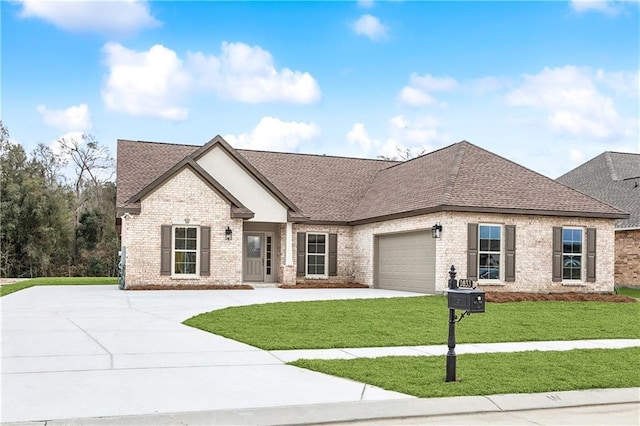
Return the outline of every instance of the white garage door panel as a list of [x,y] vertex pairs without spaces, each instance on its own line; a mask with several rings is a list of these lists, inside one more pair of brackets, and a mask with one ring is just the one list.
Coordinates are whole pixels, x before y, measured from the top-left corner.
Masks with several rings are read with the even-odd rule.
[[378,263],[377,267],[379,288],[427,293],[435,293],[435,240],[431,236],[430,232],[414,232],[401,234],[385,235],[378,237]]

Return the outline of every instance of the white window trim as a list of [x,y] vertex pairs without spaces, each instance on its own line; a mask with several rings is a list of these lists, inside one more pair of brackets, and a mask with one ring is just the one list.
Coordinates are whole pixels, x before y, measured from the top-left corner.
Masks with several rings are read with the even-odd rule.
[[[171,244],[172,249],[171,254],[171,277],[174,279],[192,279],[200,277],[200,244],[201,246],[200,237],[200,226],[191,224],[177,224],[179,225],[172,225]],[[175,240],[175,234],[176,228],[196,228],[196,273],[194,274],[180,274],[175,272],[175,257],[176,253]]]
[[[586,261],[585,263],[586,257],[585,251],[586,247],[586,228],[578,226],[563,226],[561,235],[562,251],[561,256],[562,280],[560,284],[570,286],[579,286],[586,285]],[[581,258],[580,279],[564,279],[564,258],[565,254],[564,249],[564,242],[563,235],[565,229],[577,230],[581,230],[581,244],[582,250],[580,254]]]
[[[328,268],[329,256],[328,252],[329,246],[329,233],[319,232],[307,232],[305,236],[305,278],[312,279],[328,279]],[[324,270],[324,274],[308,274],[309,257],[308,244],[308,239],[309,235],[325,235],[325,250],[324,257],[325,255]],[[312,255],[316,255],[318,253],[311,253]]]
[[[486,285],[504,285],[504,273],[505,266],[504,262],[505,258],[504,250],[505,238],[504,228],[503,224],[491,223],[478,223],[478,266],[477,264],[478,272],[478,282],[482,283]],[[480,250],[480,227],[485,226],[500,227],[500,249],[499,253],[500,257],[499,263],[500,262],[499,274],[498,278],[494,279],[480,279],[480,258],[481,253],[496,253],[489,251],[484,251]]]

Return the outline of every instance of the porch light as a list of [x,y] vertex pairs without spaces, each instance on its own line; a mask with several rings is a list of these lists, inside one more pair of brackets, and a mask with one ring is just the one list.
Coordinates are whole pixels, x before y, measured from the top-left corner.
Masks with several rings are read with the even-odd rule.
[[441,224],[438,222],[431,228],[432,232],[432,237],[435,238],[440,238],[441,233],[443,228]]
[[232,240],[232,230],[227,226],[226,230],[225,231],[225,239],[228,240]]

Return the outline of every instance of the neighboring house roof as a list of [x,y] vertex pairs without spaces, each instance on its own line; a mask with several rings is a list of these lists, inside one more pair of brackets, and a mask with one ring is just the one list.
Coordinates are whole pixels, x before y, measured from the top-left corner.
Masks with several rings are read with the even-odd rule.
[[581,192],[603,201],[630,214],[629,218],[616,221],[616,228],[640,228],[640,154],[612,152],[603,153],[556,179],[560,182]]
[[[260,179],[264,179],[290,202],[291,218],[307,217],[313,222],[332,222],[355,224],[396,217],[404,217],[432,211],[467,211],[617,218],[628,217],[622,211],[467,142],[463,141],[442,149],[402,163],[391,161],[243,150],[234,150],[225,143],[227,147],[244,159]],[[117,205],[120,213],[131,206],[126,202],[135,194],[143,191],[164,173],[187,156],[198,156],[204,147],[118,140],[118,158]]]

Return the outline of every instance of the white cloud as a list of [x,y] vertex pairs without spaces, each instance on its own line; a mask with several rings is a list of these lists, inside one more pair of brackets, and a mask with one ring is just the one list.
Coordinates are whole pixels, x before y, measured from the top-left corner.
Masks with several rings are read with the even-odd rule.
[[53,153],[59,156],[63,156],[60,144],[60,140],[64,139],[70,143],[70,145],[78,146],[82,145],[85,137],[84,133],[77,131],[72,131],[64,134],[57,138],[51,142],[50,147]]
[[455,90],[459,87],[459,83],[454,79],[448,76],[440,77],[435,77],[430,74],[426,74],[421,76],[413,72],[410,76],[410,84],[402,88],[398,95],[398,100],[402,103],[409,106],[415,107],[436,105],[445,106],[437,101],[429,92],[443,92]]
[[389,29],[386,25],[382,24],[378,18],[369,14],[364,14],[352,24],[352,29],[356,34],[365,36],[374,41],[379,41],[387,37]]
[[372,140],[365,128],[363,123],[355,123],[352,128],[347,134],[347,140],[350,144],[358,146],[364,154],[368,154],[371,150],[372,147],[380,145],[380,142],[376,140]]
[[19,0],[22,5],[21,16],[39,18],[65,30],[76,32],[93,32],[111,35],[129,34],[141,29],[150,28],[160,25],[159,21],[151,15],[148,1],[126,0],[96,1],[78,0],[55,1],[51,0]]
[[285,122],[277,118],[271,117],[264,117],[250,133],[243,133],[239,135],[227,135],[223,138],[236,148],[290,152],[295,151],[298,145],[303,142],[311,140],[321,133],[321,129],[314,123],[295,122]]
[[450,135],[439,130],[439,121],[432,116],[427,115],[410,119],[402,115],[391,117],[388,123],[388,138],[383,141],[370,136],[363,123],[355,123],[352,128],[347,134],[347,140],[350,144],[359,147],[363,155],[369,155],[382,156],[386,158],[399,157],[399,152],[408,150],[414,155],[431,151],[436,147],[448,143],[450,139]]
[[145,52],[138,52],[128,49],[117,43],[107,43],[103,48],[106,58],[106,63],[109,68],[109,75],[101,93],[104,102],[108,109],[125,113],[136,116],[154,116],[172,120],[183,120],[187,118],[187,109],[175,105],[180,103],[183,92],[189,88],[190,78],[182,62],[173,51],[158,44]]
[[635,98],[640,97],[640,71],[629,71],[607,72],[599,68],[596,72],[596,77],[597,81],[603,84],[617,93],[625,94],[630,97]]
[[87,104],[81,104],[76,106],[72,106],[68,108],[60,110],[50,109],[44,105],[38,105],[37,110],[43,118],[45,125],[58,128],[66,131],[70,131],[74,130],[79,131],[90,130],[92,127],[91,115]]
[[188,53],[187,62],[199,88],[216,92],[220,97],[247,103],[282,102],[300,104],[307,104],[312,103],[320,99],[321,95],[320,89],[315,79],[308,73],[283,68],[279,70],[275,68],[272,55],[258,46],[252,46],[242,43],[233,43],[223,42],[221,55],[217,57],[213,55],[206,55],[201,52]]
[[401,90],[398,96],[400,102],[409,106],[415,107],[435,105],[438,103],[435,98],[425,91],[418,88],[413,87],[409,86],[404,86]]
[[374,0],[358,0],[358,5],[363,8],[372,8],[374,5]]
[[321,95],[317,81],[309,74],[285,68],[278,70],[274,67],[272,55],[258,46],[251,47],[243,43],[231,43],[223,42],[221,56],[207,55],[201,52],[187,53],[186,61],[181,60],[174,51],[158,44],[145,51],[134,51],[116,43],[108,43],[104,46],[105,62],[109,69],[109,74],[102,90],[102,98],[108,109],[138,116],[153,116],[173,120],[185,120],[189,111],[182,105],[187,97],[195,91],[202,93],[212,92],[222,98],[248,103],[278,102],[306,104],[319,100]]
[[598,12],[613,16],[614,16],[620,13],[620,1],[602,0],[571,0],[571,7],[575,12],[579,13],[594,12]]
[[518,88],[507,94],[505,99],[508,105],[517,106],[526,106],[541,109],[547,113],[547,123],[556,133],[596,139],[611,139],[633,133],[634,122],[621,118],[614,106],[612,99],[602,94],[594,84],[595,77],[589,69],[570,66],[559,68],[545,68],[540,73],[533,75],[523,75],[524,81]]

